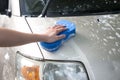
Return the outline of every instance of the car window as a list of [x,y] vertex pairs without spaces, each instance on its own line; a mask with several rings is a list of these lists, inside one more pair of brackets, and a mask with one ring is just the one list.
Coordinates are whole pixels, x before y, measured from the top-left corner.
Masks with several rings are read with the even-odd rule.
[[20,0],[20,4],[21,12],[22,15],[31,16],[35,16],[39,15],[42,11],[43,8],[45,4],[45,1],[43,0]]
[[112,12],[116,12],[120,11],[120,0],[51,0],[51,4],[49,5],[49,9],[47,11],[47,16],[70,16],[79,15],[77,16],[91,13],[105,13]]
[[0,13],[3,14],[4,14],[6,9],[8,9],[8,0],[0,0]]
[[[62,16],[75,16],[96,14],[102,14],[111,13],[120,12],[120,0],[50,0],[50,1],[49,5],[47,6],[49,6],[46,11],[48,11],[44,14],[47,16],[50,17],[59,16],[57,17]],[[20,0],[21,12],[22,15],[31,16],[39,16],[42,12],[45,6],[46,6],[46,2],[49,1],[49,0]]]

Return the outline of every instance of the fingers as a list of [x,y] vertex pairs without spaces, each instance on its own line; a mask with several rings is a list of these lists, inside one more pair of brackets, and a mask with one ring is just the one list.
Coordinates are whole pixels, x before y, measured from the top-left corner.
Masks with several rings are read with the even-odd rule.
[[58,34],[63,31],[67,29],[65,28],[60,28],[56,30],[56,34]]
[[[57,25],[56,24],[54,28],[56,29],[56,34],[58,34],[63,31],[67,29],[65,26]],[[64,34],[60,34],[62,35],[57,35],[57,40],[59,40],[66,37],[65,36]]]
[[53,26],[54,29],[65,28],[65,26],[60,25],[57,25]]
[[56,34],[57,34],[67,29],[65,26],[57,25],[56,24],[53,28],[56,30]]
[[58,40],[65,38],[65,35],[63,33],[62,35],[58,35],[57,37],[57,41]]
[[54,29],[58,29],[65,28],[65,26],[60,25],[56,25],[52,28]]
[[59,33],[67,29],[65,26],[57,25],[54,26],[49,28],[47,32],[48,37],[47,41],[48,40],[47,42],[54,42],[61,39],[65,38],[65,34],[58,35]]

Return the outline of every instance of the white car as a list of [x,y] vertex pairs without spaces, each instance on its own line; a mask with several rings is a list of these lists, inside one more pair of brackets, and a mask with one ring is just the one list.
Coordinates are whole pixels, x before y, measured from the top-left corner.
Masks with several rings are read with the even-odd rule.
[[15,80],[13,79],[20,80],[120,80],[120,13],[119,15],[120,7],[120,1],[118,0],[0,0],[0,2],[4,2],[0,5],[1,10],[0,21],[0,26],[2,26],[11,29],[23,32],[32,33],[41,33],[46,29],[51,26],[55,25],[58,20],[67,20],[75,24],[76,26],[76,35],[67,41],[62,44],[60,48],[56,51],[52,52],[47,51],[41,47],[40,42],[36,43],[32,43],[20,46],[14,47],[0,48],[0,66],[0,76],[1,80]]

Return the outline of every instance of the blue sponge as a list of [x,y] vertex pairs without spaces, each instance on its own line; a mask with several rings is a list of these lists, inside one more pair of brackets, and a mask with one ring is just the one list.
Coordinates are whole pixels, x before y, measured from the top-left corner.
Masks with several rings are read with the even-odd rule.
[[75,35],[76,29],[75,24],[69,21],[65,20],[60,20],[56,22],[56,25],[61,25],[66,27],[68,29],[64,31],[58,34],[58,35],[65,34],[66,36],[66,37],[62,39],[52,43],[42,42],[40,42],[41,46],[46,50],[52,52],[58,50],[59,48],[63,43],[64,42],[69,39],[73,36]]

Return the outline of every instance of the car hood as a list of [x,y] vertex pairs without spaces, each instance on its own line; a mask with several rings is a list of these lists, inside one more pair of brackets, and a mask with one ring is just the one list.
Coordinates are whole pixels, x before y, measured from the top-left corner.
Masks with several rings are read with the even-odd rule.
[[120,78],[119,73],[120,75],[120,25],[120,15],[118,14],[116,15],[103,15],[89,16],[65,17],[61,17],[43,18],[26,18],[30,26],[33,33],[40,33],[44,32],[47,28],[55,25],[56,21],[61,20],[68,20],[76,24],[76,35],[69,40],[64,43],[60,48],[60,49],[54,52],[50,52],[46,51],[40,46],[39,41],[38,43],[41,49],[41,51],[44,57],[44,59],[61,60],[67,60],[80,61],[84,63],[86,67],[91,80],[119,80]]

